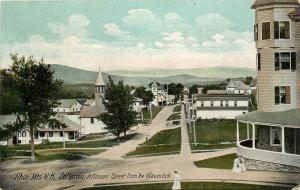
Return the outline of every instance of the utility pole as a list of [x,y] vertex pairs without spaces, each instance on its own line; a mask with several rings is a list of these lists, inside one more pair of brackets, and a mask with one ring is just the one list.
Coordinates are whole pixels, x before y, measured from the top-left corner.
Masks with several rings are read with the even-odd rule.
[[152,122],[152,116],[153,118],[152,113],[152,105],[150,105],[150,114],[151,120]]
[[194,135],[194,143],[196,147],[197,145],[196,133],[195,124],[196,122],[195,115],[193,115],[193,121]]

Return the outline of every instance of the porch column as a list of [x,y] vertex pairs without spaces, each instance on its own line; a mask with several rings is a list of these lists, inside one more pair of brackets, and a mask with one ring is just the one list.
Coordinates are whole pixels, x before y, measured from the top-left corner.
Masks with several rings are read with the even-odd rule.
[[250,134],[249,123],[247,123],[247,140],[251,139],[250,138]]
[[282,153],[285,153],[285,130],[284,129],[286,128],[282,127],[281,128],[281,132],[282,130],[281,136],[282,134],[281,140],[282,138],[281,142],[282,140],[281,144],[282,142]]
[[255,125],[256,124],[252,123],[252,148],[255,149],[256,148],[255,145]]
[[237,139],[236,144],[239,145],[239,123],[237,120],[236,132],[237,138],[236,136]]

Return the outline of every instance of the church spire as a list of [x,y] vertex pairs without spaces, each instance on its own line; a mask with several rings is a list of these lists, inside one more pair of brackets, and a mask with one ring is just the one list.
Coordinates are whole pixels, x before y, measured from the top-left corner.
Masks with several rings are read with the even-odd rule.
[[105,86],[105,84],[101,71],[99,66],[99,68],[98,74],[95,84],[95,86]]

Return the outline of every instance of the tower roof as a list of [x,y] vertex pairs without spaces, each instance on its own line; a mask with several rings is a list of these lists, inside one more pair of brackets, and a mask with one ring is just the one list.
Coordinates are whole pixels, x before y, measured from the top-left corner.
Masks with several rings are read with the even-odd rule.
[[98,75],[95,83],[95,86],[105,86],[105,84],[101,71],[99,67]]
[[288,5],[286,4],[295,5],[299,5],[299,4],[298,0],[255,0],[254,4],[250,7],[253,9],[256,9],[257,7],[262,6],[277,4]]

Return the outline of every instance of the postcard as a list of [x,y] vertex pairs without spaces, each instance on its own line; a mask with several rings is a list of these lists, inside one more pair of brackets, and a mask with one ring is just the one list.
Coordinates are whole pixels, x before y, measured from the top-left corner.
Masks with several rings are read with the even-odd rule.
[[300,190],[300,3],[295,0],[5,0],[0,1],[0,190],[168,190]]

